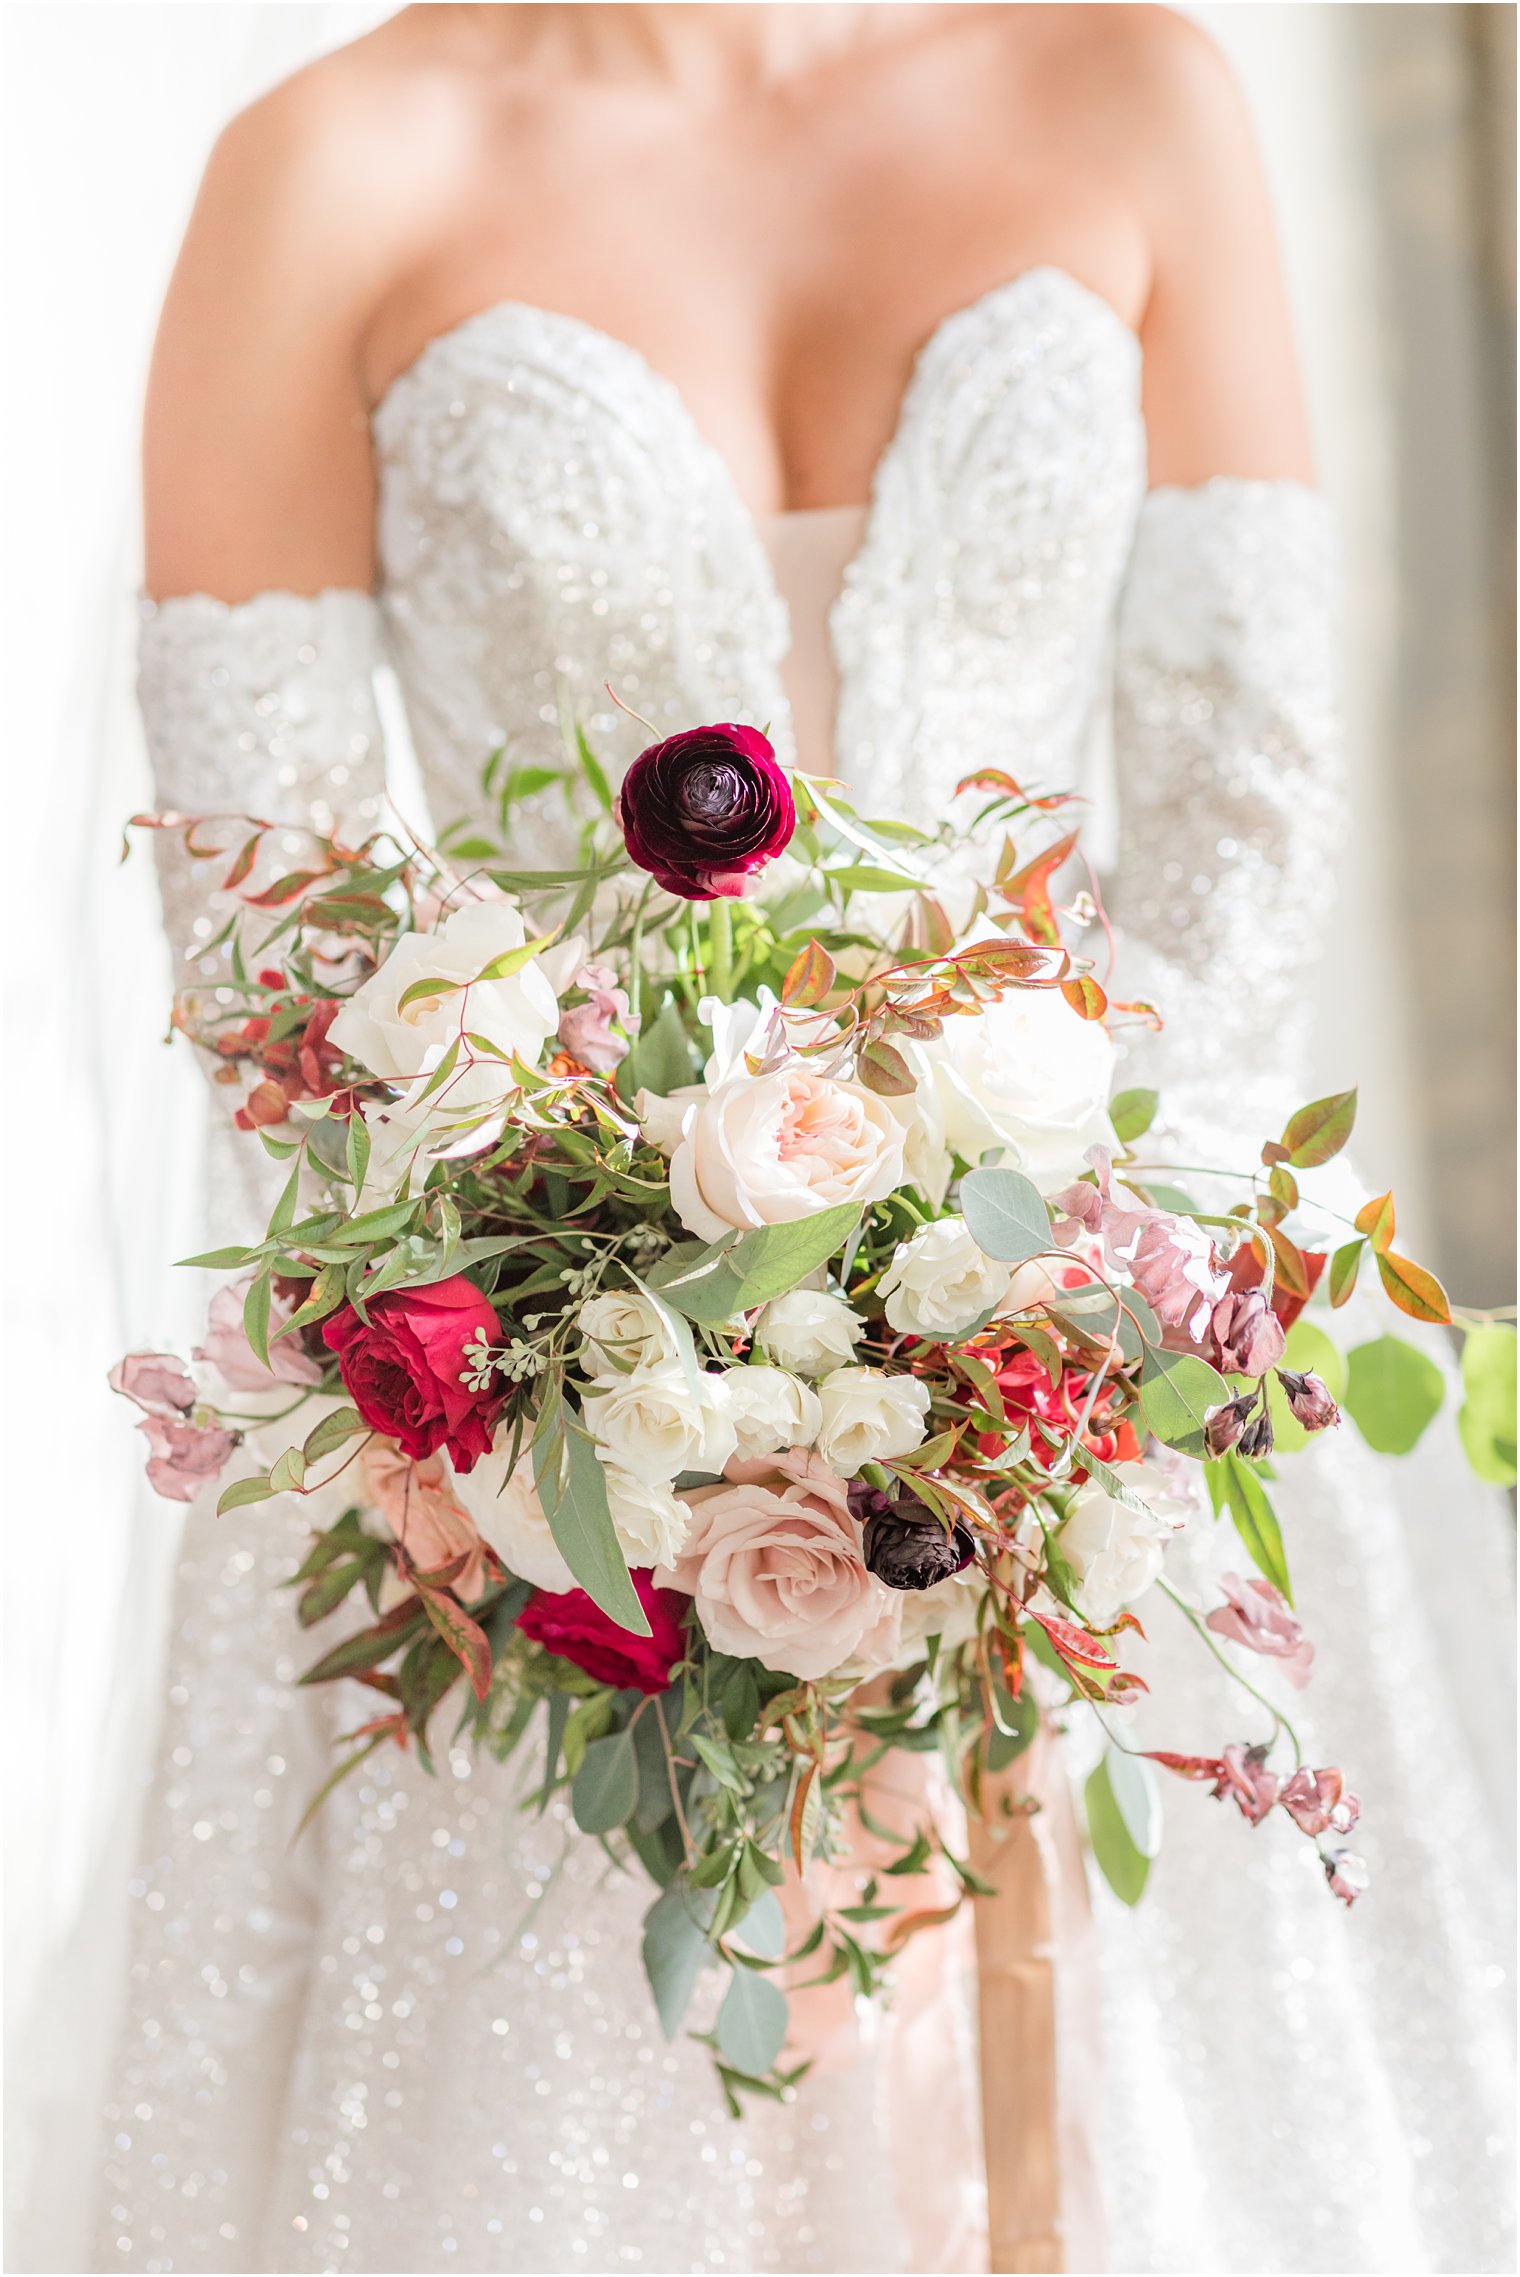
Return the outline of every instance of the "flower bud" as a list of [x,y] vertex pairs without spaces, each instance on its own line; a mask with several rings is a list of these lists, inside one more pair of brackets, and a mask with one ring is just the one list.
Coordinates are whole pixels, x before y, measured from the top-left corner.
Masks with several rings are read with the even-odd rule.
[[864,1562],[869,1572],[891,1589],[920,1591],[931,1588],[964,1569],[974,1557],[974,1541],[969,1529],[958,1521],[950,1529],[917,1497],[906,1493],[894,1498],[858,1480],[849,1489],[850,1510],[863,1527]]
[[1311,1372],[1300,1374],[1279,1368],[1277,1375],[1292,1414],[1303,1429],[1311,1433],[1338,1425],[1341,1419],[1340,1411],[1323,1380]]
[[1357,1854],[1344,1850],[1321,1854],[1329,1889],[1349,1906],[1368,1888],[1370,1877],[1365,1863]]
[[1261,1377],[1282,1355],[1286,1333],[1260,1289],[1230,1292],[1215,1305],[1210,1321],[1215,1348],[1215,1363],[1224,1373]]
[[1270,1456],[1274,1445],[1274,1432],[1269,1409],[1264,1398],[1257,1414],[1241,1435],[1239,1442],[1239,1454],[1248,1459]]
[[1205,1418],[1204,1433],[1207,1454],[1214,1458],[1222,1456],[1240,1441],[1256,1405],[1258,1395],[1254,1391],[1233,1399],[1210,1410]]

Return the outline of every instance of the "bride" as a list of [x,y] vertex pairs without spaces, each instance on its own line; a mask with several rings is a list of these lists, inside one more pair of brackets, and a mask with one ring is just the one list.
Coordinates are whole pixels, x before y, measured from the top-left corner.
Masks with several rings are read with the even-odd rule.
[[[933,820],[977,765],[1090,792],[1128,988],[1169,1013],[1149,1050],[1189,1160],[1247,1161],[1298,1092],[1336,815],[1331,529],[1315,491],[1268,215],[1239,100],[1208,44],[1164,9],[1076,6],[643,6],[415,6],[281,87],[230,126],[216,150],[167,303],[149,398],[143,703],[162,806],[361,826],[380,814],[396,685],[436,826],[470,814],[489,753],[552,760],[567,701],[617,765],[645,738],[603,695],[607,680],[658,728],[747,719],[887,812]],[[281,1582],[299,1557],[301,1512],[189,1516],[159,1764],[140,1843],[131,2003],[109,2114],[96,2267],[153,2270],[954,2270],[993,2267],[1206,2270],[1497,2270],[1506,2256],[1502,1869],[1464,1720],[1492,1711],[1472,1671],[1502,1665],[1500,1530],[1437,1454],[1412,1466],[1408,1535],[1388,1476],[1348,1430],[1283,1488],[1305,1626],[1325,1644],[1314,1714],[1366,1800],[1375,1891],[1349,1916],[1325,1898],[1304,1847],[1229,1826],[1193,1791],[1172,1793],[1166,1846],[1134,1914],[1095,1892],[1102,2016],[1059,1989],[1060,2084],[1066,2198],[1048,2239],[985,2238],[974,2061],[957,1987],[834,2055],[795,2103],[724,2114],[701,2047],[662,2041],[636,1963],[644,1890],[554,1816],[525,1816],[500,1765],[374,1756],[291,1844],[348,1710],[293,1687],[304,1653]],[[1196,1746],[1233,1712],[1148,1612],[1167,1711],[1147,1745]],[[1419,1609],[1436,1524],[1444,1572],[1466,1576],[1471,1668],[1441,1656]],[[165,910],[180,955],[199,967],[218,921],[194,865],[164,857]],[[229,1136],[213,1202],[220,1237],[247,1226],[249,1164]],[[524,797],[511,819],[523,865],[558,858],[556,809]]]

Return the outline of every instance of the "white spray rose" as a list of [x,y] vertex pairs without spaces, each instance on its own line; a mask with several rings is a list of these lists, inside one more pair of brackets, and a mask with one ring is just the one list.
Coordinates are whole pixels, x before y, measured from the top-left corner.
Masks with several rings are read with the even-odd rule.
[[769,1358],[783,1368],[814,1378],[850,1362],[866,1324],[845,1299],[821,1290],[800,1289],[774,1299],[762,1309],[756,1338]]
[[650,1567],[672,1563],[680,1553],[690,1529],[691,1515],[687,1506],[676,1497],[669,1484],[642,1478],[611,1467],[604,1473],[610,1511],[616,1536],[631,1566]]
[[601,1293],[582,1302],[575,1317],[585,1343],[579,1359],[584,1373],[601,1383],[622,1381],[633,1368],[670,1364],[678,1358],[674,1337],[656,1307],[639,1292],[618,1290]]
[[966,1162],[975,1166],[989,1150],[1023,1173],[1045,1194],[1078,1177],[1089,1146],[1114,1143],[1107,1107],[1113,1075],[1113,1043],[1100,1023],[1083,1019],[1057,990],[1013,986],[980,1013],[948,1017],[941,1035],[924,1045],[945,1142]]
[[[556,981],[580,960],[582,944],[570,941],[532,959],[505,978],[429,993],[403,1008],[400,999],[418,981],[469,982],[492,961],[523,947],[528,937],[521,910],[510,900],[468,902],[452,912],[435,932],[404,934],[375,973],[345,1003],[329,1030],[331,1041],[379,1077],[404,1084],[435,1067],[464,1027],[481,1036],[498,1049],[535,1065],[559,1023]],[[510,1072],[500,1061],[478,1058],[448,1079],[439,1096],[452,1112],[489,1105],[513,1087]]]
[[824,1417],[815,1443],[822,1458],[840,1477],[854,1477],[865,1463],[906,1455],[922,1443],[930,1400],[928,1388],[914,1376],[863,1367],[844,1367],[829,1373],[817,1387]]
[[701,1397],[695,1397],[685,1372],[675,1365],[638,1368],[630,1375],[609,1381],[605,1389],[587,1395],[583,1402],[584,1419],[607,1466],[665,1485],[687,1470],[719,1474],[735,1452],[736,1432],[726,1412],[718,1378],[703,1377]]
[[985,1585],[981,1571],[973,1565],[926,1590],[895,1592],[902,1600],[900,1644],[896,1665],[903,1668],[921,1657],[926,1639],[938,1635],[945,1651],[970,1640],[976,1633],[978,1612]]
[[817,1394],[796,1376],[776,1366],[749,1364],[728,1369],[720,1378],[726,1412],[737,1433],[737,1454],[741,1460],[755,1460],[794,1447],[812,1445],[822,1422],[822,1408]]
[[898,1247],[879,1285],[888,1323],[896,1332],[940,1339],[961,1333],[1001,1304],[1009,1286],[1009,1267],[987,1256],[972,1237],[963,1218],[952,1215],[929,1223]]
[[903,1182],[903,1132],[882,1099],[854,1081],[829,1079],[795,1063],[766,1076],[738,1072],[686,1110],[670,1165],[671,1202],[686,1230],[709,1242],[730,1231],[800,1221],[841,1205],[881,1200]]
[[1078,1492],[1057,1537],[1059,1548],[1077,1576],[1079,1605],[1086,1618],[1100,1626],[1106,1626],[1151,1587],[1162,1571],[1166,1543],[1185,1521],[1185,1514],[1174,1499],[1157,1490],[1165,1483],[1142,1466],[1124,1466],[1120,1473],[1150,1507],[1147,1513],[1133,1510],[1092,1481]]
[[534,1483],[531,1458],[521,1450],[515,1469],[508,1471],[507,1460],[513,1434],[509,1425],[498,1431],[497,1447],[462,1475],[449,1464],[451,1492],[473,1521],[480,1534],[514,1575],[538,1588],[560,1593],[578,1586],[555,1542]]

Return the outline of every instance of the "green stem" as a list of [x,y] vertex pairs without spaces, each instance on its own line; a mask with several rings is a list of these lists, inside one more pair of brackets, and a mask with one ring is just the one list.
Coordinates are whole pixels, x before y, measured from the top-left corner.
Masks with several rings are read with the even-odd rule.
[[709,965],[707,979],[710,992],[726,1003],[731,1000],[733,963],[732,907],[726,897],[720,896],[708,904]]

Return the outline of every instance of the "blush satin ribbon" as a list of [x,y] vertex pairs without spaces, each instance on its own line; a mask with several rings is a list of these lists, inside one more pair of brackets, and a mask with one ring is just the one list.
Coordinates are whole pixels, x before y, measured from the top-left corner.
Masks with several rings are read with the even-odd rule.
[[[936,1757],[892,1752],[862,1782],[869,1816],[908,1839],[927,1817],[995,1892],[937,1924],[932,1917],[952,1905],[959,1885],[942,1858],[893,1887],[907,1914],[927,1917],[895,1961],[884,2070],[887,2123],[910,2270],[952,2277],[964,2272],[1095,2271],[1103,2267],[1104,2247],[1089,2127],[1097,2106],[1097,2026],[1091,1916],[1081,1844],[1059,1747],[1044,1725],[1030,1749],[987,1787],[991,1823],[967,1826]],[[794,1971],[787,2054],[827,2073],[859,2060],[863,2029],[848,1981],[806,1986],[816,1960]],[[812,1865],[803,1881],[790,1872],[781,1896],[791,1939],[801,1939],[824,1903],[858,1903],[861,1882],[895,1853],[856,1820],[836,1862]]]

